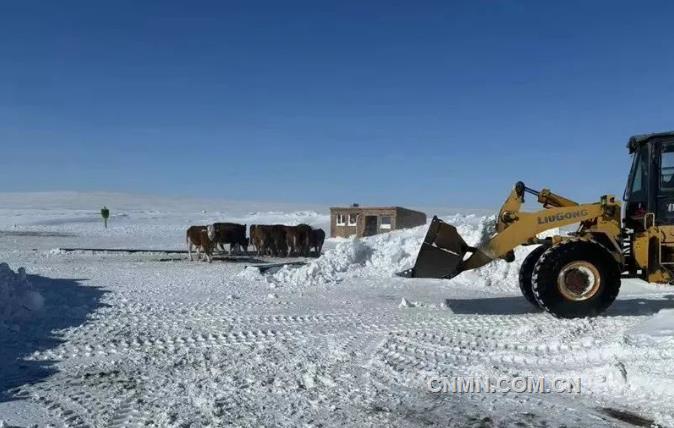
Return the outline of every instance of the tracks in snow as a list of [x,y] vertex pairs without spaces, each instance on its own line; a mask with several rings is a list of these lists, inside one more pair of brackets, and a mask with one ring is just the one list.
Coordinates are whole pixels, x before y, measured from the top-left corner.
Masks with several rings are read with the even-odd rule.
[[[164,290],[124,290],[111,294],[106,307],[98,310],[87,324],[64,332],[61,346],[31,355],[33,360],[56,363],[59,371],[42,384],[24,387],[24,392],[39,401],[66,427],[100,426],[121,427],[179,423],[171,417],[199,417],[188,412],[202,411],[214,420],[227,420],[241,414],[262,411],[258,405],[283,407],[277,401],[296,392],[298,400],[319,402],[321,394],[329,395],[331,389],[352,393],[354,402],[376,400],[376,391],[384,391],[393,403],[404,401],[407,394],[433,400],[424,389],[423,379],[430,374],[446,376],[475,373],[546,375],[578,373],[594,381],[610,371],[620,376],[616,364],[627,361],[628,378],[635,362],[674,360],[674,348],[633,346],[622,342],[625,329],[638,320],[634,317],[600,318],[589,320],[556,320],[544,314],[504,315],[462,315],[431,308],[397,309],[397,299],[376,299],[368,294],[337,297],[350,305],[321,300],[320,294],[306,297],[250,284],[250,291],[234,285],[196,282],[182,294],[179,278]],[[650,407],[642,389],[610,384],[589,388],[591,398],[650,413],[658,402]],[[559,411],[560,405],[538,397],[508,398],[516,405]],[[479,409],[495,405],[495,397],[472,397]],[[268,291],[278,292],[278,299],[265,298]],[[306,371],[307,364],[315,365],[309,375]],[[177,414],[166,417],[175,407]],[[115,282],[122,288],[126,280]]]

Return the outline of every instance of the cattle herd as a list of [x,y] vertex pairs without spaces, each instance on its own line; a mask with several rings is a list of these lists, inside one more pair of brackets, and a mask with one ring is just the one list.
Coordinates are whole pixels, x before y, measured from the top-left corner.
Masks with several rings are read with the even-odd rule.
[[193,261],[192,250],[195,249],[197,254],[197,260],[201,259],[201,252],[210,263],[214,251],[218,250],[225,251],[225,245],[229,245],[229,254],[239,253],[247,254],[249,245],[254,245],[257,256],[267,255],[276,257],[297,256],[309,257],[312,252],[316,257],[320,256],[325,238],[325,232],[321,229],[313,229],[310,225],[302,224],[294,226],[280,225],[251,225],[249,229],[249,237],[246,236],[246,225],[231,223],[216,223],[206,226],[190,226],[186,233],[186,241],[188,249],[189,259]]

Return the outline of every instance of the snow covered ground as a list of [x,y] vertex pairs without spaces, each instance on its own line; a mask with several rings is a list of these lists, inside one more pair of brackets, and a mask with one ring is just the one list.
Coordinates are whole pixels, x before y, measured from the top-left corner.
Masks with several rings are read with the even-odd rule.
[[[155,253],[124,254],[57,251],[63,247],[183,249],[185,226],[219,220],[246,223],[306,223],[327,229],[327,207],[178,200],[121,195],[63,194],[0,195],[0,259],[31,294],[29,311],[0,322],[0,419],[10,426],[247,426],[406,426],[429,425],[458,426],[674,426],[674,288],[625,280],[621,295],[604,317],[563,321],[535,311],[519,294],[517,282],[518,263],[498,262],[448,281],[401,279],[392,274],[411,266],[426,229],[422,227],[359,240],[329,240],[322,257],[300,267],[288,267],[263,275],[251,267],[257,260],[243,259],[236,262],[190,263],[180,256]],[[432,393],[426,383],[431,377],[451,378],[459,376],[581,378],[581,394]],[[461,213],[444,216],[471,243],[483,235],[485,221],[480,215]],[[103,229],[97,210],[106,203],[113,213],[109,229]],[[518,249],[518,261],[528,251]],[[17,271],[25,266],[26,278]]]

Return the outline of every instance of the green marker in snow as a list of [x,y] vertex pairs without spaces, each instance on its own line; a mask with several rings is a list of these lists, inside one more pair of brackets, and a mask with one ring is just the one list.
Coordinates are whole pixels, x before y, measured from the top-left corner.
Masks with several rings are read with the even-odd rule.
[[104,206],[101,210],[101,216],[102,216],[104,220],[104,225],[106,229],[109,216],[110,213],[108,208]]

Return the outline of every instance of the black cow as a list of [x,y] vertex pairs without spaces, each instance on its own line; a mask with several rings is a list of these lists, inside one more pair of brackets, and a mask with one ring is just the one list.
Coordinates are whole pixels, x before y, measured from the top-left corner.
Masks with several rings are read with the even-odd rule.
[[229,254],[232,254],[234,250],[238,247],[238,251],[246,253],[248,249],[249,240],[246,237],[246,225],[244,225],[233,223],[213,223],[214,233],[214,240],[215,244],[220,246],[223,251],[226,244],[229,244]]
[[313,229],[311,232],[311,240],[310,247],[315,250],[315,257],[319,257],[321,253],[325,238],[325,231],[322,229]]
[[273,256],[278,257],[285,257],[288,253],[287,237],[286,230],[286,225],[277,224],[271,226],[269,230],[270,232],[270,249]]

